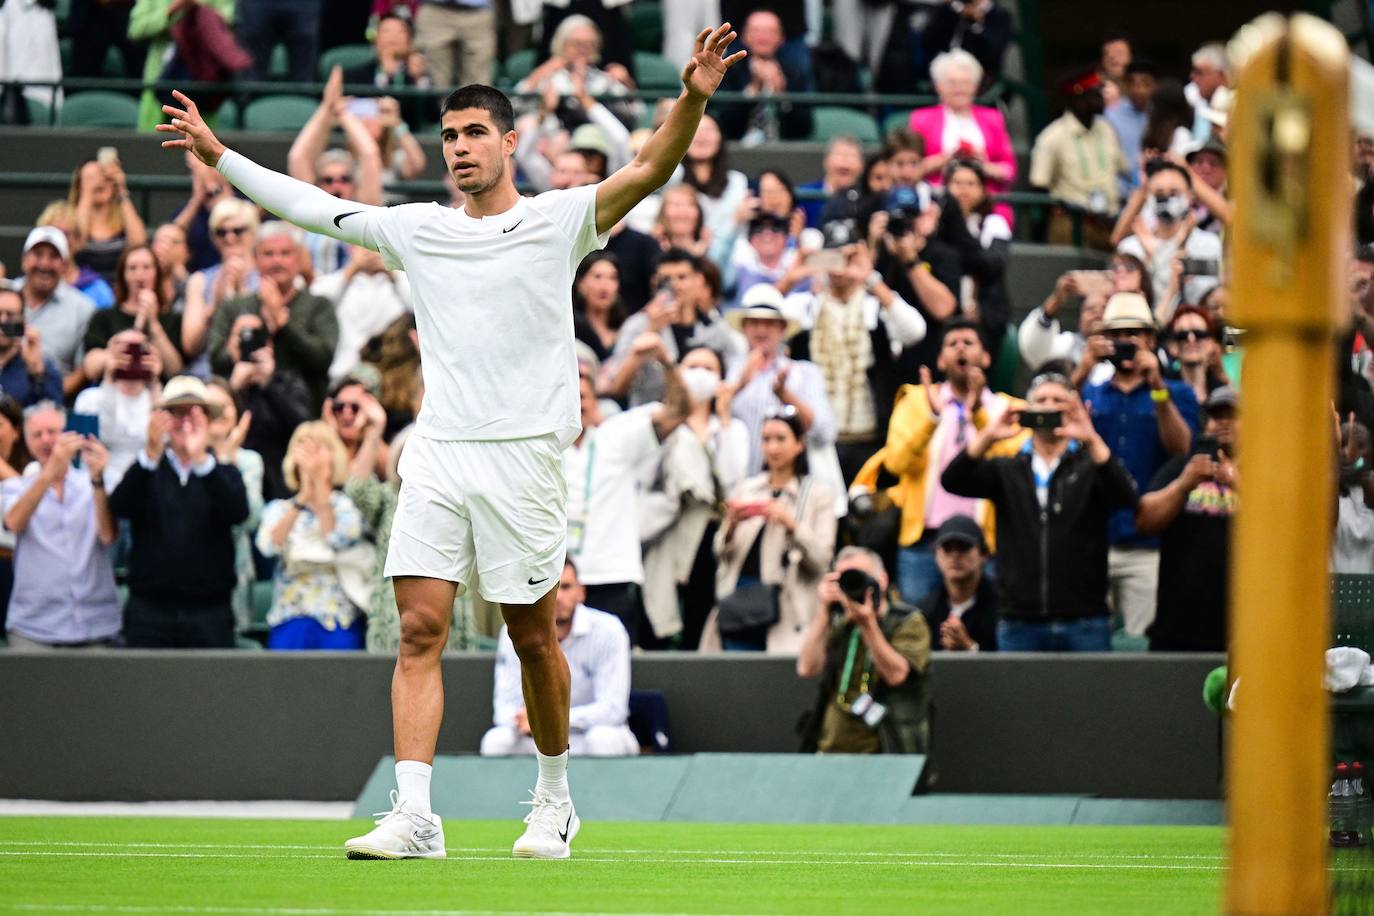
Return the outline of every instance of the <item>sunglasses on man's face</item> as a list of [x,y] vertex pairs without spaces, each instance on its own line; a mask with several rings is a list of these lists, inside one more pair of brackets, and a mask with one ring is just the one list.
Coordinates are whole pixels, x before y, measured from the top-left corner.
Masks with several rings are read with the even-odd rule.
[[248,231],[247,227],[239,226],[222,226],[213,231],[217,238],[226,238],[232,236],[237,237],[246,234]]
[[337,400],[332,401],[332,409],[336,414],[349,413],[358,413],[361,409],[360,403]]
[[351,185],[353,182],[351,176],[343,175],[337,176],[321,176],[319,179],[319,184],[326,187],[338,185]]
[[1174,333],[1175,338],[1180,341],[1195,342],[1206,340],[1209,336],[1205,330],[1195,329],[1191,329],[1176,330]]

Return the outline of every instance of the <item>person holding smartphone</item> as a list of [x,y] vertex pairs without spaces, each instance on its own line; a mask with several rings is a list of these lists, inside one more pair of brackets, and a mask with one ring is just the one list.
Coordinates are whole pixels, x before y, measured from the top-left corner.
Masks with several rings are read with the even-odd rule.
[[0,390],[24,407],[46,400],[58,402],[62,401],[62,375],[56,364],[43,356],[41,334],[37,326],[27,325],[24,319],[25,311],[21,292],[0,284]]
[[[1111,629],[1107,600],[1109,519],[1113,509],[1133,509],[1137,501],[1135,482],[1095,428],[1084,403],[1065,376],[1047,372],[1033,379],[1027,393],[1027,410],[1006,410],[977,433],[941,474],[942,487],[959,496],[990,499],[996,515],[999,611],[997,641],[1000,651],[1110,651]],[[989,457],[994,445],[1018,434],[1024,427],[1033,430],[1030,438],[1013,456]]]
[[74,403],[73,415],[95,417],[95,433],[110,451],[109,463],[104,476],[107,492],[113,492],[130,466],[134,464],[146,440],[146,430],[161,389],[162,359],[155,347],[150,346],[147,335],[135,328],[113,335],[105,349],[103,377],[100,384],[83,390]]

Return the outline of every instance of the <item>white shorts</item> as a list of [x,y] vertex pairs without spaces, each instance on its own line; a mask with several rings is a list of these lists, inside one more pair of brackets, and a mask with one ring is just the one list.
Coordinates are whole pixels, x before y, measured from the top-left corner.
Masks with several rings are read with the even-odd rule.
[[479,591],[487,600],[509,604],[533,604],[560,580],[566,549],[566,485],[561,462],[561,447],[555,434],[525,439],[490,441],[444,441],[411,434],[399,462],[401,485],[384,571],[386,577],[415,576],[456,582],[462,595],[475,568],[479,576]]

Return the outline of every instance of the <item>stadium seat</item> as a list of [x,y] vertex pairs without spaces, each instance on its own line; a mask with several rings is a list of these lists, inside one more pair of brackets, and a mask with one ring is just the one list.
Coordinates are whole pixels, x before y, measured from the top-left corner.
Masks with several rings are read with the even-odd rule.
[[270,56],[268,71],[268,79],[285,79],[289,73],[289,64],[286,46],[279,44],[274,46]]
[[234,99],[227,99],[215,114],[214,128],[222,130],[235,130],[240,128],[242,124],[241,117],[241,112],[237,103]]
[[630,5],[627,15],[633,45],[636,51],[658,54],[661,50],[663,45],[663,16],[661,3],[641,1]]
[[675,90],[681,87],[681,69],[660,54],[651,52],[635,51],[634,56],[635,76],[640,89],[666,89]]
[[320,55],[318,66],[318,72],[321,80],[327,79],[332,68],[336,65],[340,66],[346,71],[350,69],[373,63],[376,59],[373,47],[367,44],[350,44],[331,48]]
[[815,141],[825,141],[837,135],[850,135],[862,142],[878,142],[882,139],[878,124],[866,113],[842,106],[815,106],[813,110],[813,128],[809,139]]
[[313,114],[318,106],[318,101],[305,96],[291,95],[274,95],[257,99],[249,103],[242,111],[242,125],[245,130],[268,131],[299,131]]
[[45,127],[52,125],[52,114],[50,106],[25,96],[25,100],[30,126]]
[[134,98],[120,93],[98,90],[92,90],[67,95],[58,117],[58,125],[66,127],[136,128],[139,106]]
[[501,66],[503,78],[513,84],[518,83],[534,69],[536,62],[536,51],[532,49],[525,49],[507,57]]
[[1017,325],[1009,322],[1003,335],[1003,339],[996,362],[991,368],[988,375],[988,383],[993,391],[1013,391],[1020,362],[1020,358],[1017,340]]
[[895,131],[908,129],[911,114],[911,110],[901,110],[890,113],[883,119],[882,126],[882,131],[884,138]]

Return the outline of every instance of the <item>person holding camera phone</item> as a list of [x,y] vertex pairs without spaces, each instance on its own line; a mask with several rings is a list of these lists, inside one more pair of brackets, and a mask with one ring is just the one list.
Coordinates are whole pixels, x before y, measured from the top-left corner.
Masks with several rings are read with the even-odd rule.
[[[143,244],[128,247],[119,259],[114,280],[117,307],[96,312],[89,321],[83,340],[82,369],[88,381],[104,379],[109,358],[107,345],[119,332],[136,329],[144,338],[143,344],[156,352],[159,358],[159,372],[174,375],[182,371],[183,361],[180,350],[181,334],[181,316],[170,311],[161,266],[149,245]],[[136,358],[135,369],[142,369]]]
[[313,399],[305,382],[297,373],[277,366],[274,344],[268,339],[261,317],[244,313],[237,317],[227,339],[226,348],[234,365],[227,379],[231,389],[241,401],[244,412],[250,412],[254,418],[243,445],[262,456],[264,467],[262,493],[266,500],[289,498],[291,491],[286,485],[282,463],[286,456],[288,443],[296,427],[314,417]]
[[1230,522],[1238,508],[1236,460],[1239,434],[1238,401],[1236,390],[1226,385],[1213,389],[1206,401],[1206,422],[1189,455],[1175,455],[1159,470],[1140,499],[1136,515],[1137,531],[1161,538],[1156,618],[1149,629],[1150,651],[1226,651]]
[[0,390],[24,407],[46,400],[62,402],[62,375],[56,364],[43,355],[41,332],[36,326],[26,325],[23,297],[19,291],[0,284]]
[[[1134,509],[1137,489],[1129,474],[1096,429],[1084,403],[1063,375],[1047,372],[1031,380],[1025,410],[1008,410],[984,427],[950,463],[941,476],[942,487],[959,496],[990,499],[995,509],[998,538],[999,651],[1110,651],[1111,631],[1107,601],[1109,520],[1113,509]],[[1026,429],[1033,433],[1014,456],[990,457],[990,449]]]
[[107,492],[113,492],[129,467],[133,465],[145,443],[148,423],[161,390],[162,361],[157,349],[149,345],[147,336],[136,328],[114,334],[103,352],[104,373],[100,384],[83,390],[74,401],[73,414],[98,417],[98,436],[110,451],[109,462],[104,475]]
[[[1134,255],[1147,266],[1153,288],[1155,310],[1166,321],[1179,303],[1200,303],[1219,282],[1222,247],[1218,235],[1197,228],[1194,210],[1196,200],[1193,177],[1188,167],[1158,156],[1143,163],[1145,181],[1131,196],[1118,219],[1112,234],[1118,252]],[[1182,268],[1176,268],[1175,261],[1178,257],[1183,260]],[[1181,274],[1173,284],[1176,269],[1181,269]]]
[[928,677],[931,647],[931,632],[922,614],[914,608],[889,601],[887,575],[880,557],[870,549],[850,546],[841,550],[816,590],[822,609],[808,623],[798,655],[797,672],[800,677],[821,680],[817,705],[808,722],[802,749],[825,753],[926,753],[929,748],[930,691]]
[[[1090,339],[1078,375],[1099,361],[1110,362],[1114,370],[1109,380],[1083,386],[1083,398],[1090,404],[1093,424],[1133,477],[1138,488],[1145,489],[1170,456],[1187,454],[1199,420],[1198,399],[1186,381],[1164,378],[1158,357],[1154,318],[1143,295],[1120,292],[1109,299],[1103,316],[1102,333]],[[1110,572],[1112,607],[1130,636],[1143,636],[1154,618],[1159,564],[1159,541],[1136,531],[1134,512],[1120,511],[1113,516],[1110,528]]]

